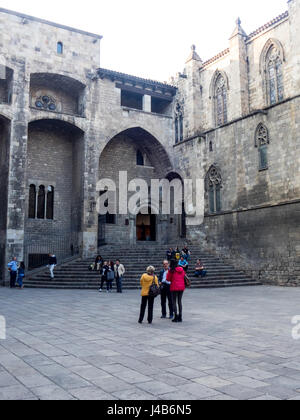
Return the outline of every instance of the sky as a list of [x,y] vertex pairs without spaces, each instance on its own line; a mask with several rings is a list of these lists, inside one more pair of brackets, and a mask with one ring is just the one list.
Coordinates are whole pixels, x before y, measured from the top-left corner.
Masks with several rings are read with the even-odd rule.
[[217,54],[229,46],[229,38],[235,27],[235,22],[239,16],[242,22],[242,26],[246,33],[250,33],[288,9],[287,0],[151,0],[75,0],[71,1],[63,0],[44,1],[40,0],[0,0],[0,7],[12,10],[98,34],[103,36],[101,43],[101,67],[155,80],[166,81],[183,70],[193,44],[195,44],[200,57],[205,61]]

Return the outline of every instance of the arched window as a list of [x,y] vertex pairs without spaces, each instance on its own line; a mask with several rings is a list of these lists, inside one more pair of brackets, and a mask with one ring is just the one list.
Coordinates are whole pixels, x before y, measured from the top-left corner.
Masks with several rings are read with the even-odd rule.
[[53,186],[49,186],[47,192],[47,198],[46,215],[46,219],[51,220],[55,219],[54,218],[54,188]]
[[138,149],[136,158],[137,162],[137,166],[144,166],[144,157],[140,150],[139,151]]
[[212,215],[213,214],[220,212],[222,207],[221,202],[222,177],[221,176],[220,170],[214,165],[212,165],[208,172],[206,176],[206,188],[208,193],[209,203],[209,211]]
[[268,129],[267,128],[264,124],[259,124],[256,130],[255,139],[255,145],[258,149],[259,155],[259,170],[264,170],[268,169],[268,146],[270,142]]
[[32,184],[29,188],[29,192],[28,217],[31,219],[35,219],[36,217],[36,186]]
[[37,218],[40,219],[45,219],[45,188],[42,184],[39,188],[37,200]]
[[62,55],[63,53],[63,44],[62,42],[58,42],[57,45],[57,54],[58,54]]
[[269,104],[272,105],[284,99],[283,79],[282,64],[282,60],[280,56],[280,53],[277,48],[273,45],[269,50],[266,60],[267,82],[268,90]]
[[215,110],[216,122],[217,126],[220,126],[226,124],[228,120],[227,117],[227,86],[226,81],[224,77],[221,73],[219,73],[216,79],[215,84],[214,94],[215,102]]

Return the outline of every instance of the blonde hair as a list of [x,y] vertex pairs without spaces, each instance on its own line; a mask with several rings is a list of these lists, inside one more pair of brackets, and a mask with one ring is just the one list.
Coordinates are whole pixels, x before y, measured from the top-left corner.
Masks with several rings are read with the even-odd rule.
[[146,271],[147,271],[147,274],[154,274],[155,270],[155,267],[151,266],[149,266]]

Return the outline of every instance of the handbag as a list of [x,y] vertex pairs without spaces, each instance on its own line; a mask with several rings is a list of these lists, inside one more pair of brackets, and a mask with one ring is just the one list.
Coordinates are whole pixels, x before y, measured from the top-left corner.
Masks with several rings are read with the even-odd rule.
[[187,275],[186,274],[184,278],[185,286],[188,288],[192,287],[191,286],[191,281]]
[[159,287],[155,282],[155,276],[153,276],[153,282],[149,289],[149,297],[151,297],[155,298],[160,295],[161,291]]

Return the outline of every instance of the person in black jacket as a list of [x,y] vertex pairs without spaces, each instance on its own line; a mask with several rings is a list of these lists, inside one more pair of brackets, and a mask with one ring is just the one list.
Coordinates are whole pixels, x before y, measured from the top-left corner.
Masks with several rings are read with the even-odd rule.
[[161,297],[162,315],[161,319],[165,319],[167,318],[167,314],[166,303],[168,299],[169,310],[169,313],[170,319],[173,319],[173,305],[172,296],[170,290],[170,285],[171,285],[167,280],[167,275],[169,271],[169,263],[166,259],[163,263],[163,268],[160,272],[159,278],[159,282],[161,289]]
[[53,254],[49,254],[48,267],[50,271],[51,280],[52,279],[54,279],[54,268],[56,267],[57,263],[57,259],[55,255]]
[[100,271],[101,275],[101,285],[99,291],[100,292],[102,292],[104,284],[105,283],[107,283],[107,275],[109,271],[110,267],[109,268],[109,263],[106,261],[105,260],[103,267],[102,265],[102,270]]

